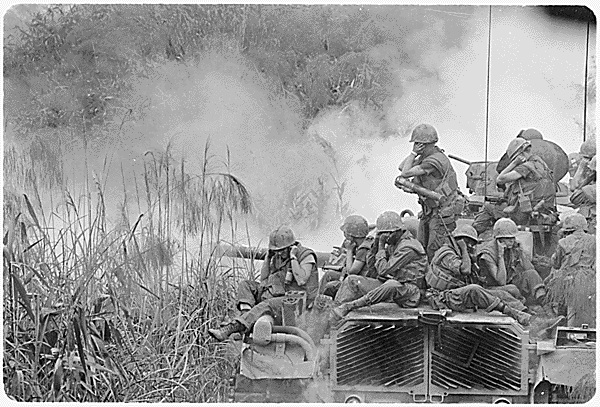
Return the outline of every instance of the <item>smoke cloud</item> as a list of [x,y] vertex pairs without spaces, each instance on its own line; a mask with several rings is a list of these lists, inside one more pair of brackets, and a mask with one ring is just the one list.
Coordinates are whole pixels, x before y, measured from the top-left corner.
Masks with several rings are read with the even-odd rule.
[[[426,6],[348,6],[348,22],[332,26],[332,33],[357,30],[373,38],[368,58],[386,74],[380,76],[386,97],[380,109],[367,108],[360,100],[322,110],[307,124],[297,100],[282,93],[277,80],[261,71],[228,38],[215,38],[204,54],[193,62],[158,65],[145,78],[136,80],[127,102],[146,114],[124,123],[119,133],[88,141],[89,165],[100,171],[106,156],[112,169],[107,186],[115,201],[125,186],[133,189],[132,173],[139,173],[145,151],[164,150],[168,144],[176,156],[185,158],[188,171],[199,172],[206,143],[210,140],[210,153],[224,161],[230,151],[230,170],[247,185],[256,203],[255,215],[248,219],[257,242],[277,223],[295,223],[289,208],[293,191],[313,190],[313,202],[318,202],[318,192],[330,196],[327,205],[313,216],[322,216],[317,232],[309,225],[298,225],[297,236],[314,249],[325,250],[342,240],[340,207],[345,205],[346,214],[359,213],[373,223],[382,211],[410,209],[418,213],[417,198],[393,187],[398,165],[411,149],[407,136],[414,125],[424,122],[434,125],[440,135],[439,146],[449,153],[474,161],[485,159],[488,6],[439,7]],[[490,70],[488,160],[497,160],[520,129],[534,127],[569,153],[578,149],[582,136],[585,25],[551,22],[534,7],[493,7]],[[466,192],[465,164],[453,162],[462,190]],[[70,146],[71,168],[81,167],[81,149]],[[591,31],[590,60],[595,59],[595,26]],[[595,102],[589,106],[588,122],[594,123]],[[378,42],[376,33],[384,32],[386,40]],[[301,21],[310,32],[310,19]],[[329,47],[335,47],[334,34]]]

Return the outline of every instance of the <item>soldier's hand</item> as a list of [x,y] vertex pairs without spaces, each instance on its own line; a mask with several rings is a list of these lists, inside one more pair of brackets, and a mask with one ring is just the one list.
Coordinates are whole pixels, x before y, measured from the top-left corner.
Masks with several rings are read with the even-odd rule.
[[290,256],[292,257],[296,257],[298,252],[298,247],[296,245],[292,245],[290,248]]
[[422,153],[426,146],[426,144],[417,142],[415,142],[413,146],[413,147],[412,151],[418,155],[419,155]]
[[352,252],[354,251],[356,247],[356,243],[354,241],[347,239],[346,239],[343,244],[343,246],[348,252]]
[[466,243],[464,240],[460,239],[461,240],[457,240],[458,245],[460,249],[463,254],[468,253],[468,248]]
[[378,240],[378,244],[379,248],[384,248],[388,238],[390,234],[387,232],[381,232],[380,234],[379,232],[377,236]]

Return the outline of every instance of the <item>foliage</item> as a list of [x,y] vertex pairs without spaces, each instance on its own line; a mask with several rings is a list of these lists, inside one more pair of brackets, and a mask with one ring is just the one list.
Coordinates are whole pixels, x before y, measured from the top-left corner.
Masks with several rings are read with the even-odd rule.
[[18,179],[33,195],[14,196],[14,190],[4,190],[13,205],[5,207],[4,230],[4,346],[3,370],[6,394],[18,401],[43,401],[110,402],[133,401],[205,402],[226,400],[228,381],[237,363],[231,352],[207,339],[206,330],[232,308],[234,288],[241,277],[238,267],[221,268],[219,257],[208,248],[198,256],[191,256],[189,239],[201,237],[204,248],[213,247],[226,220],[250,210],[249,196],[242,183],[228,172],[216,172],[207,144],[203,172],[196,175],[187,173],[183,162],[175,162],[168,150],[163,154],[151,154],[146,166],[144,194],[147,200],[147,209],[132,226],[128,222],[127,204],[123,205],[123,224],[110,230],[107,224],[104,191],[99,180],[78,199],[65,190],[62,200],[44,215],[40,194],[39,178],[33,176],[33,163],[27,155],[9,155],[10,166],[5,166],[5,180]]

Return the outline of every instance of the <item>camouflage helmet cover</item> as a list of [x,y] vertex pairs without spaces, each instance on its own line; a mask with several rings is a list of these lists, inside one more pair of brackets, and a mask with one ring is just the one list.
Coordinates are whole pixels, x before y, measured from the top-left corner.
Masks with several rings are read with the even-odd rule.
[[519,137],[517,137],[510,142],[507,148],[506,153],[510,160],[513,160],[519,153],[523,152],[526,148],[531,146],[531,143],[529,141]]
[[359,215],[350,215],[345,219],[343,224],[340,228],[343,232],[353,237],[361,238],[366,237],[369,231],[368,223],[366,219]]
[[380,214],[376,222],[377,232],[393,232],[400,229],[405,229],[404,224],[401,217],[398,213],[391,211],[387,211]]
[[590,158],[596,155],[596,146],[595,139],[589,139],[585,141],[581,144],[580,150],[580,154],[585,157]]
[[473,226],[466,224],[460,224],[462,225],[457,225],[456,229],[452,232],[453,237],[457,238],[462,237],[467,237],[471,239],[476,242],[478,242],[478,236],[477,232],[473,227]]
[[426,124],[418,124],[413,130],[411,136],[410,142],[429,143],[434,143],[438,141],[438,135],[436,129],[432,125]]
[[500,238],[515,238],[518,232],[517,224],[511,219],[507,218],[501,218],[496,221],[493,227],[493,237],[497,239]]
[[280,226],[271,232],[269,238],[269,250],[280,250],[290,246],[296,242],[295,237],[293,232],[290,227],[284,226]]
[[562,223],[562,230],[566,231],[587,230],[588,226],[586,218],[582,214],[575,212],[568,214],[565,218]]

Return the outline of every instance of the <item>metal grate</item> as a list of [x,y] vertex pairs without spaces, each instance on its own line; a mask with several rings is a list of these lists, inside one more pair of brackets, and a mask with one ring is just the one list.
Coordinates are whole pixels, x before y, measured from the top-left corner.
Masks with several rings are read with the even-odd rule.
[[406,386],[419,384],[424,382],[424,354],[425,348],[424,331],[422,327],[395,326],[390,324],[370,323],[349,323],[337,334],[336,373],[338,385]]
[[431,361],[431,383],[446,389],[469,389],[510,390],[519,391],[521,387],[521,339],[509,330],[503,327],[495,326],[471,327],[465,326],[445,326],[441,331],[441,335],[435,338]]

